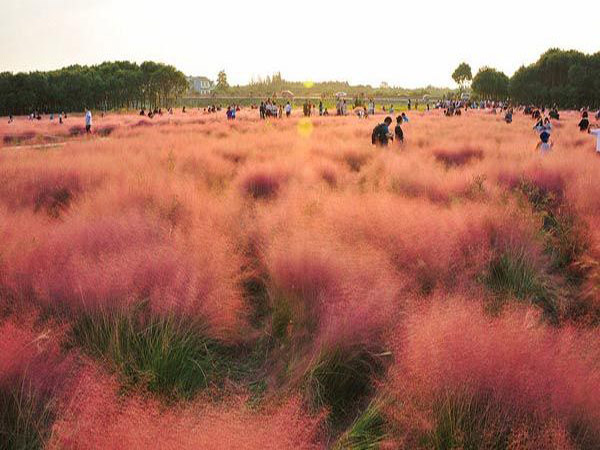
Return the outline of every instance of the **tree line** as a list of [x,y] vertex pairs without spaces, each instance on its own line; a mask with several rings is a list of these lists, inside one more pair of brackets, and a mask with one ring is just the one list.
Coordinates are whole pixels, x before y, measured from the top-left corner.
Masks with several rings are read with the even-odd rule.
[[81,111],[87,108],[99,110],[108,110],[124,108],[148,108],[167,107],[173,105],[179,97],[187,91],[188,83],[184,74],[172,66],[148,61],[139,65],[126,61],[119,61],[90,66],[73,65],[56,71],[21,73],[13,74],[9,72],[0,73],[0,115],[15,115],[28,114],[34,111],[50,113],[63,111],[67,112]]
[[440,98],[451,95],[453,89],[428,86],[424,88],[408,89],[388,85],[384,82],[378,87],[367,85],[352,85],[346,81],[327,81],[321,82],[303,81],[292,81],[284,79],[280,72],[276,72],[272,76],[260,77],[253,77],[247,85],[240,85],[230,86],[227,81],[227,76],[223,70],[218,75],[214,96],[220,95],[244,98],[267,98],[278,97],[283,91],[291,91],[296,97],[319,97],[325,99],[335,98],[336,93],[343,92],[349,96],[357,99],[380,98],[390,98],[403,97],[420,99],[426,96]]
[[[471,88],[478,98],[489,100],[504,100],[509,99],[518,104],[529,104],[550,106],[555,105],[561,108],[571,108],[578,109],[582,107],[600,108],[600,52],[590,55],[574,50],[565,51],[558,49],[550,49],[540,56],[538,61],[528,66],[522,66],[510,78],[501,72],[489,67],[482,67],[472,79]],[[461,87],[465,87],[465,82],[471,80],[471,70],[468,64],[462,63],[453,74],[453,78]]]
[[[111,110],[123,108],[153,108],[174,106],[183,94],[189,93],[189,84],[184,74],[172,66],[148,61],[139,65],[125,60],[90,66],[73,65],[56,71],[23,73],[0,72],[0,115],[18,115],[39,112],[81,111],[86,108],[101,110]],[[482,67],[473,78],[469,64],[463,63],[453,72],[453,79],[460,85],[459,93],[467,89],[469,82],[475,97],[488,100],[511,100],[518,104],[555,105],[561,108],[600,107],[600,52],[590,55],[572,50],[549,49],[533,64],[519,68],[511,78],[494,68]],[[226,75],[222,70],[214,94],[245,97],[271,97],[287,90],[298,96],[311,96],[332,97],[339,91],[357,98],[382,97],[398,97],[421,98],[426,95],[436,98],[452,98],[457,92],[447,88],[428,87],[420,89],[405,89],[389,86],[384,82],[379,88],[368,85],[351,86],[348,82],[333,81],[316,83],[287,81],[278,73],[264,79],[257,79],[245,86],[228,86]]]

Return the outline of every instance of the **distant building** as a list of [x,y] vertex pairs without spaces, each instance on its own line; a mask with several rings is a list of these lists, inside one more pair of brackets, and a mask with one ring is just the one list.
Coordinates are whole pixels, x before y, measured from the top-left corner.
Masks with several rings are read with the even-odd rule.
[[188,81],[192,90],[202,95],[208,95],[214,90],[215,86],[213,82],[206,77],[202,76],[192,77],[188,77]]

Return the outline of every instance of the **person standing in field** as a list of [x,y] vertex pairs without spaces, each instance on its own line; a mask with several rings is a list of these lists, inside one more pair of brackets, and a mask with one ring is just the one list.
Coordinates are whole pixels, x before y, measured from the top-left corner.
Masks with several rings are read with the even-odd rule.
[[383,123],[379,124],[373,129],[372,136],[372,144],[381,147],[387,147],[390,139],[393,139],[393,135],[389,132],[389,127],[392,123],[392,118],[389,116],[385,118]]
[[285,113],[287,118],[289,118],[291,116],[292,108],[290,103],[289,100],[286,104],[285,109]]
[[397,124],[396,125],[394,131],[395,139],[398,144],[402,144],[404,141],[404,135],[401,126],[403,120],[401,115],[398,115],[396,119]]
[[319,116],[323,116],[323,103],[320,99],[319,104]]
[[85,119],[85,126],[86,132],[87,134],[91,133],[92,121],[92,115],[91,111],[86,108]]
[[582,118],[579,123],[578,126],[581,132],[587,131],[588,130],[590,125],[588,117],[588,112],[586,111],[584,111],[582,115]]
[[[547,127],[543,124],[536,126],[536,130],[539,132],[539,136],[540,140],[535,148],[541,150],[542,155],[550,151],[553,145],[550,139],[551,135],[550,136],[551,127]],[[542,123],[541,119],[539,123]]]
[[600,128],[593,129],[589,128],[588,131],[590,134],[595,135],[597,140],[596,145],[596,154],[599,155],[600,155]]

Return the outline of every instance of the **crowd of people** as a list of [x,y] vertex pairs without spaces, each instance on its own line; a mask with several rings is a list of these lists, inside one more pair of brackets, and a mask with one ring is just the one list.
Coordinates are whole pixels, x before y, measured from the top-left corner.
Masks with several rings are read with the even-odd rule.
[[[512,124],[515,110],[521,111],[535,121],[533,128],[539,138],[536,148],[543,154],[547,153],[555,146],[551,138],[553,130],[552,120],[560,121],[560,114],[556,106],[548,109],[531,105],[514,106],[508,102],[446,100],[435,103],[434,109],[443,109],[446,116],[460,116],[463,110],[473,109],[488,110],[493,114],[497,114],[498,110],[504,113],[504,121],[508,124]],[[395,110],[393,103],[388,106],[382,104],[382,111],[389,114],[382,123],[378,124],[372,131],[372,144],[381,147],[387,147],[391,141],[400,145],[404,143],[405,135],[401,125],[410,121],[405,111],[396,117],[396,123],[393,133],[390,128],[393,122],[392,116]],[[260,119],[291,117],[293,108],[290,101],[278,103],[274,100],[268,99],[261,102],[259,106],[252,105],[250,109],[259,109]],[[581,109],[581,118],[577,125],[580,131],[588,133],[595,136],[597,140],[596,150],[600,155],[600,127],[592,128],[589,109]],[[318,106],[307,100],[303,104],[303,116],[308,117],[313,115],[328,116],[328,109],[324,106],[323,101],[319,101]],[[371,98],[367,103],[355,107],[354,111],[359,118],[367,118],[375,113],[375,103]],[[338,98],[336,104],[336,115],[346,117],[348,105],[345,98]],[[229,105],[226,109],[226,116],[228,120],[235,120],[238,112],[242,109],[239,105]],[[92,112],[86,108],[84,118],[85,130],[88,135],[92,132]],[[150,118],[164,115],[161,108],[152,109],[147,112],[142,108],[138,114]],[[203,109],[204,113],[216,113],[222,110],[221,105],[211,105]],[[43,116],[39,111],[33,111],[28,117],[28,121],[41,121]],[[59,124],[63,124],[67,117],[66,113],[62,112],[57,115]],[[600,109],[594,115],[597,124],[600,120]],[[14,122],[13,116],[9,114],[8,121],[9,125]],[[413,108],[410,98],[407,105],[409,111]],[[167,113],[173,116],[173,108],[167,108]],[[52,112],[49,116],[50,121],[55,120],[55,116]],[[425,109],[430,110],[428,101]],[[185,105],[181,113],[186,113]],[[417,102],[414,109],[418,108]]]

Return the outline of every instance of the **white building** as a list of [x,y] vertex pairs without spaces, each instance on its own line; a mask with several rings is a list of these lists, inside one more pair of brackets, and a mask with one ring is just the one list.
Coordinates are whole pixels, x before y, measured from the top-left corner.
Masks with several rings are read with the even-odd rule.
[[195,77],[189,76],[188,80],[191,89],[202,95],[208,95],[214,90],[215,86],[213,82],[206,77],[200,76]]

